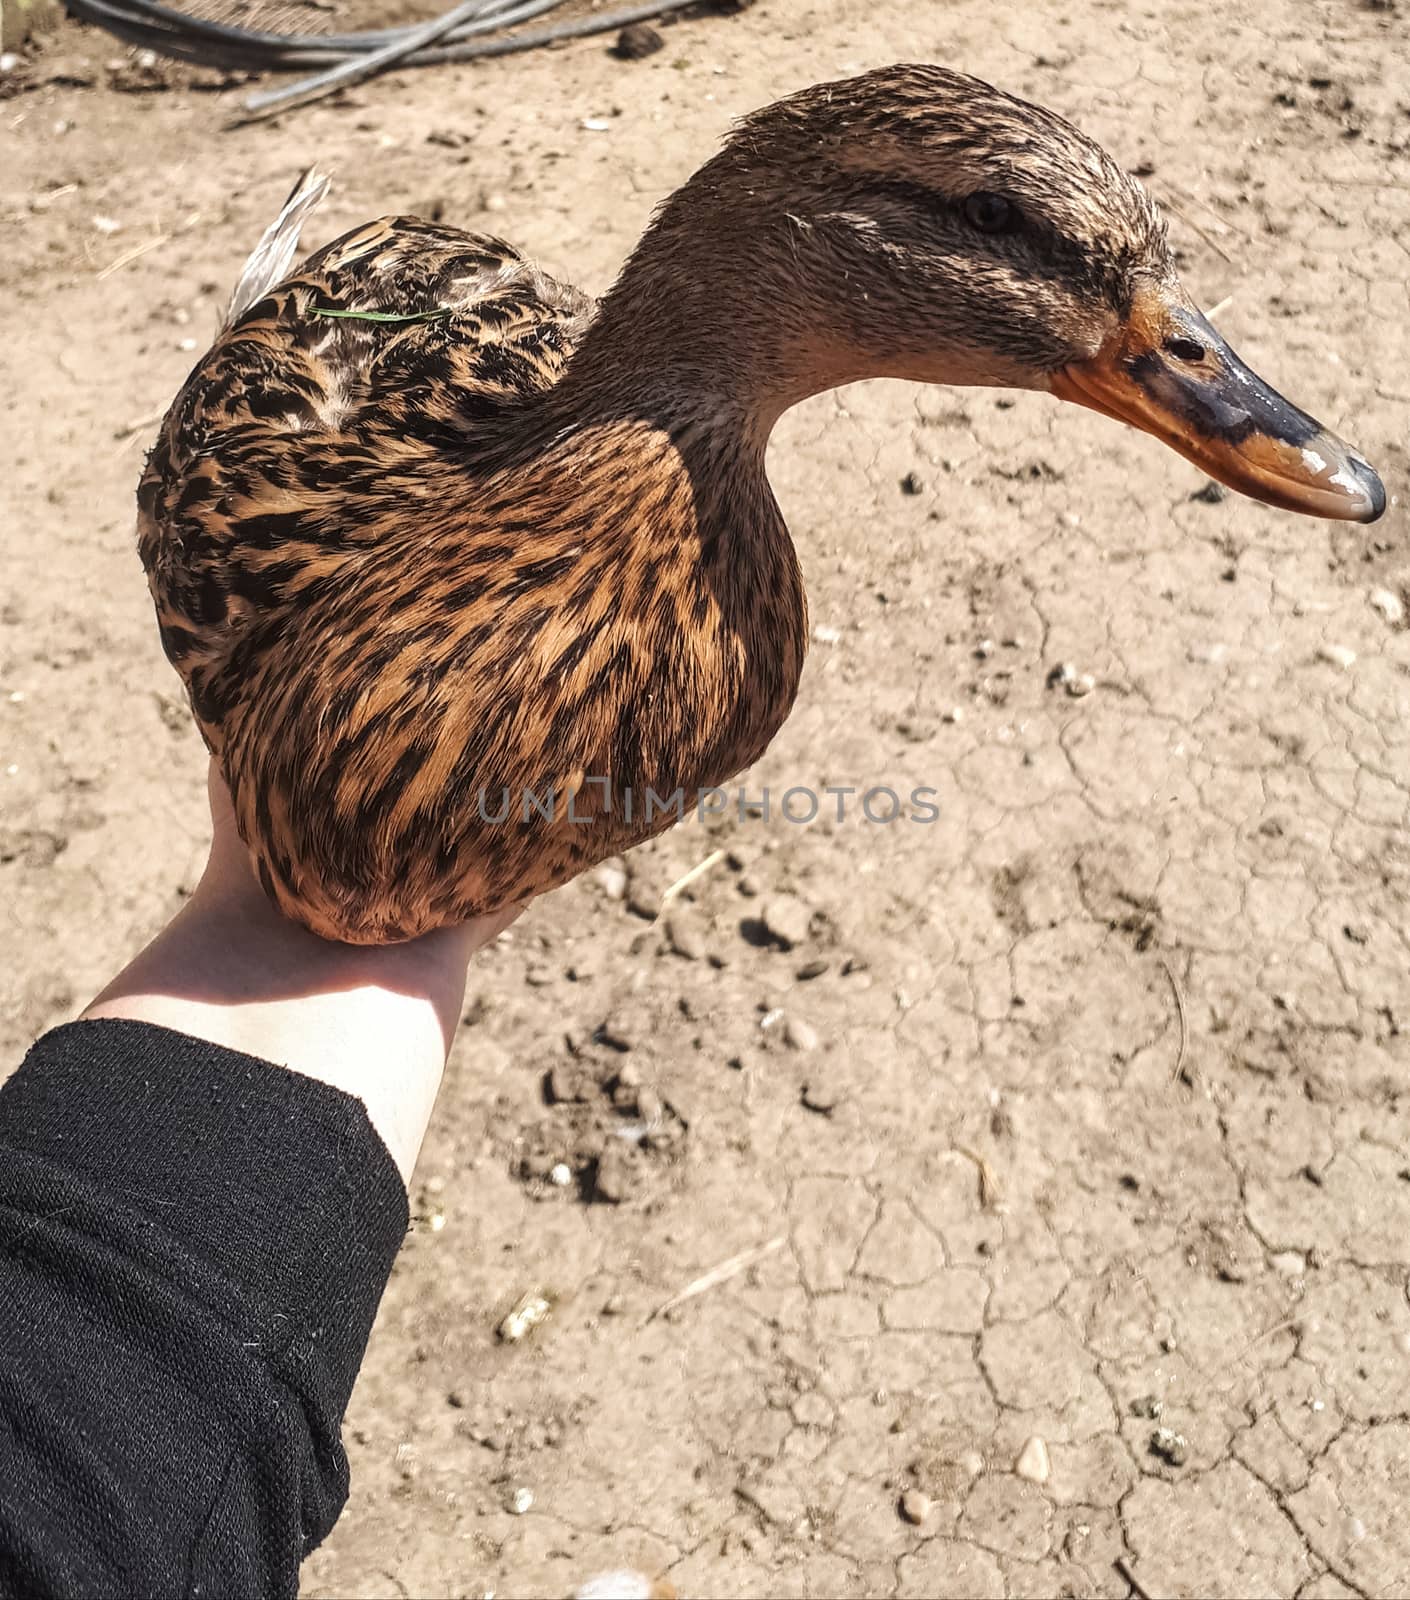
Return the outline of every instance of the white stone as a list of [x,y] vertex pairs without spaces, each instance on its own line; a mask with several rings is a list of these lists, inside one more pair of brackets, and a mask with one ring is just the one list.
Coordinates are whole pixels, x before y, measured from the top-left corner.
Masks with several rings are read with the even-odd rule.
[[788,1044],[793,1048],[801,1052],[809,1052],[817,1048],[819,1041],[818,1033],[811,1025],[801,1018],[789,1016],[785,1026],[785,1037]]
[[1356,652],[1348,647],[1339,645],[1324,645],[1317,651],[1320,659],[1343,670],[1349,669],[1357,659]]
[[1045,1441],[1040,1436],[1031,1436],[1025,1444],[1017,1459],[1014,1470],[1017,1476],[1035,1484],[1042,1484],[1048,1481],[1051,1470],[1049,1454]]

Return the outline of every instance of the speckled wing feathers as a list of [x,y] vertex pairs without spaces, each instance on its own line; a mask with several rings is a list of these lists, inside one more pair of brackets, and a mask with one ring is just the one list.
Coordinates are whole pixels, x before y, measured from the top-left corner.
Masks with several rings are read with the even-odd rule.
[[[139,544],[158,604],[166,650],[179,669],[218,662],[267,593],[271,549],[304,542],[325,552],[354,547],[377,530],[354,507],[359,493],[381,502],[379,487],[390,468],[413,473],[448,446],[473,454],[476,428],[553,384],[591,312],[591,301],[531,267],[507,244],[410,219],[384,219],[356,230],[317,252],[299,273],[256,303],[224,333],[184,387],[168,415],[139,489]],[[449,309],[449,315],[428,321],[392,324],[319,316],[319,309],[407,315]]]

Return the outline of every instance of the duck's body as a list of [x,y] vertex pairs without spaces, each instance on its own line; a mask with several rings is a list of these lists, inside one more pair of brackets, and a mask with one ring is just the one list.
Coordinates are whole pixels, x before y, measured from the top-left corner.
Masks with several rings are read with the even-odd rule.
[[284,279],[301,216],[322,189],[304,184],[250,261],[226,329],[173,404],[141,485],[139,536],[168,654],[187,682],[197,720],[232,790],[241,834],[279,907],[325,936],[361,942],[398,940],[538,894],[664,828],[759,756],[790,710],[804,658],[805,602],[795,554],[763,473],[766,438],[780,411],[808,393],[870,375],[1049,388],[1139,422],[1243,489],[1325,515],[1374,516],[1379,485],[1360,460],[1252,378],[1177,290],[1159,217],[1139,186],[1061,119],[940,68],[897,68],[809,92],[759,114],[663,209],[602,308],[543,274],[505,243],[403,218],[350,232]]
[[[621,407],[613,393],[555,394],[594,312],[591,300],[544,275],[503,242],[399,217],[364,226],[327,247],[241,318],[193,374],[169,415],[140,491],[140,540],[169,656],[186,679],[198,722],[231,785],[238,818],[269,893],[318,933],[358,942],[394,940],[540,893],[679,820],[702,787],[721,784],[760,755],[792,706],[805,648],[804,597],[796,559],[763,474],[762,444],[722,417]],[[317,314],[336,309],[403,317],[448,309],[430,320],[387,323]]]

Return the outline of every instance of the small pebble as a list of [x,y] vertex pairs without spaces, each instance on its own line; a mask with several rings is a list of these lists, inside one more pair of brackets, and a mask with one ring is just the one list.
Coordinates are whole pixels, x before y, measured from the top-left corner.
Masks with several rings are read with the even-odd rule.
[[612,52],[619,60],[633,61],[643,59],[664,48],[665,40],[656,29],[644,23],[635,23],[625,27],[619,32]]
[[612,900],[621,900],[625,895],[627,884],[627,874],[622,867],[613,863],[605,863],[598,869],[597,878],[607,897]]
[[900,481],[901,492],[908,496],[915,496],[923,493],[924,483],[914,471],[909,471]]
[[1188,1459],[1189,1450],[1188,1443],[1184,1436],[1169,1427],[1161,1426],[1152,1433],[1149,1444],[1151,1453],[1175,1468],[1183,1466]]
[[1045,1441],[1038,1435],[1028,1439],[1017,1459],[1014,1470],[1017,1476],[1035,1484],[1042,1484],[1048,1481],[1051,1471],[1049,1453]]
[[844,1097],[840,1084],[831,1073],[812,1075],[802,1089],[801,1101],[805,1108],[823,1115],[830,1114]]
[[819,1037],[815,1029],[807,1022],[801,1018],[789,1016],[785,1024],[784,1037],[789,1046],[801,1052],[811,1052],[818,1047]]
[[595,948],[586,948],[577,953],[566,970],[568,978],[575,982],[587,982],[601,974],[603,968],[603,963],[600,951]]
[[694,918],[685,913],[675,913],[667,920],[666,929],[670,948],[678,955],[687,960],[699,960],[706,955],[706,943],[703,932]]
[[1368,598],[1371,606],[1392,626],[1398,626],[1403,622],[1405,615],[1405,608],[1401,598],[1388,589],[1378,588],[1370,591]]
[[824,958],[814,958],[802,964],[797,970],[796,977],[803,982],[822,976],[829,969],[829,962]]
[[583,118],[580,125],[585,131],[604,132],[610,129],[611,124],[609,119],[598,117]]
[[587,1074],[571,1063],[557,1063],[549,1072],[548,1087],[550,1099],[555,1104],[582,1103],[590,1098],[592,1087]]
[[515,1305],[500,1322],[496,1330],[499,1338],[505,1343],[518,1343],[548,1319],[552,1309],[551,1302],[543,1295],[535,1291],[530,1291],[522,1295]]
[[549,1173],[549,1182],[556,1187],[565,1188],[572,1183],[572,1170],[566,1162],[557,1162],[551,1169]]
[[470,135],[462,130],[447,128],[438,128],[427,132],[426,143],[452,149],[461,148],[470,142]]
[[942,719],[945,723],[954,725],[962,723],[964,719],[964,711],[962,707],[955,706],[947,709],[942,715]]
[[660,889],[650,883],[639,881],[633,881],[627,901],[628,909],[635,915],[647,921],[654,921],[659,915],[662,908],[662,897]]
[[770,936],[786,950],[807,941],[811,924],[811,913],[809,907],[793,896],[777,895],[767,900],[762,907],[762,920]]
[[662,1594],[674,1594],[674,1590],[664,1588],[646,1574],[635,1569],[624,1568],[597,1573],[585,1580],[574,1592],[572,1600],[659,1600]]
[[1066,690],[1069,696],[1076,698],[1085,697],[1093,691],[1096,685],[1095,677],[1088,672],[1074,677],[1065,683]]
[[1193,645],[1187,649],[1187,659],[1194,664],[1202,664],[1217,665],[1225,659],[1228,653],[1228,646],[1221,642]]
[[1047,678],[1047,686],[1051,688],[1070,685],[1077,678],[1076,668],[1070,662],[1064,662],[1051,669]]
[[981,660],[988,659],[994,652],[995,647],[993,639],[985,638],[979,641],[975,648],[974,653],[977,658]]
[[917,1526],[922,1525],[932,1512],[932,1501],[924,1492],[915,1488],[909,1488],[901,1495],[899,1505],[900,1514],[905,1521]]
[[1347,647],[1338,645],[1325,645],[1319,648],[1318,655],[1321,660],[1337,667],[1342,670],[1348,670],[1355,662],[1357,658],[1355,651]]
[[1307,1267],[1306,1257],[1299,1251],[1284,1251],[1273,1254],[1270,1260],[1272,1267],[1280,1274],[1287,1277],[1300,1277],[1305,1274]]
[[526,1514],[533,1506],[535,1497],[532,1490],[526,1487],[521,1487],[515,1490],[510,1500],[508,1508],[511,1513],[517,1516]]
[[488,192],[482,198],[481,204],[483,210],[496,213],[503,212],[507,209],[508,202],[503,194],[496,192]]
[[636,1019],[625,1014],[614,1013],[603,1021],[598,1031],[601,1041],[612,1048],[624,1052],[629,1052],[637,1041]]
[[614,1141],[607,1144],[598,1160],[594,1182],[594,1197],[609,1204],[619,1204],[628,1199],[636,1185],[636,1176],[631,1157],[622,1141]]
[[812,630],[812,638],[817,644],[834,645],[840,642],[842,635],[842,631],[834,626],[823,624],[816,624]]

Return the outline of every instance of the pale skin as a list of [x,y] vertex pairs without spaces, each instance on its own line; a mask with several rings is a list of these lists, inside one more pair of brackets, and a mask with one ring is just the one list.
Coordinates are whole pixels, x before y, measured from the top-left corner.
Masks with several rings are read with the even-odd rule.
[[277,1064],[358,1097],[407,1183],[426,1130],[459,1018],[470,959],[512,922],[522,909],[519,905],[401,944],[382,947],[349,946],[324,941],[281,916],[264,896],[235,828],[229,793],[212,766],[210,784],[213,837],[209,859],[196,890],[170,923],[105,988],[82,1014],[85,1019],[118,1018],[158,1024]]

